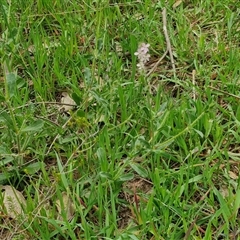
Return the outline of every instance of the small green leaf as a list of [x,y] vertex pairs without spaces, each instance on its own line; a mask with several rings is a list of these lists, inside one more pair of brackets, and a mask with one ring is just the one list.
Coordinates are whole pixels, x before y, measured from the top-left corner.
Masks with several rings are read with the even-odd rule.
[[75,136],[70,136],[63,138],[59,138],[59,143],[63,145],[70,142],[74,142],[72,141],[79,139]]
[[10,29],[9,36],[8,38],[11,39],[15,39],[16,36],[18,32],[18,28],[16,27],[14,27]]
[[192,129],[202,138],[204,137],[204,134],[200,131],[196,129]]
[[151,119],[151,114],[150,110],[146,107],[144,106],[142,109],[146,114],[149,119]]
[[21,88],[25,87],[27,83],[25,79],[18,76],[17,79],[16,84],[18,89]]
[[8,73],[6,76],[6,81],[8,93],[8,98],[11,98],[16,92],[16,75],[13,73]]
[[158,113],[163,113],[166,109],[168,105],[168,102],[165,102],[161,104],[159,109]]
[[5,166],[11,162],[13,162],[15,159],[11,156],[6,156],[5,159],[1,160],[0,163],[0,167],[1,167]]
[[140,164],[131,163],[130,165],[141,177],[146,178],[148,177],[148,173],[146,169],[139,165]]
[[164,142],[158,143],[155,145],[153,150],[152,151],[152,152],[157,153],[161,152],[161,151],[171,145],[171,144],[176,140],[172,138],[170,139],[169,139]]
[[86,115],[84,111],[80,109],[77,111],[77,116],[80,117],[86,117]]
[[29,175],[35,174],[37,172],[43,167],[44,167],[45,164],[42,162],[36,162],[28,165],[24,168],[24,172]]
[[13,124],[12,120],[10,116],[7,112],[2,112],[0,115],[0,122],[4,122],[10,129],[13,129]]
[[5,97],[2,95],[0,95],[0,102],[4,102],[5,101]]
[[135,147],[138,149],[145,148],[143,147],[150,149],[151,147],[148,141],[147,142],[143,136],[142,136],[138,137],[138,138],[135,143]]
[[89,84],[90,83],[92,79],[91,80],[92,76],[90,68],[86,67],[84,70],[84,77],[87,83]]
[[112,180],[113,178],[111,174],[104,172],[100,172],[100,176],[103,178],[105,178],[109,180]]
[[2,172],[4,173],[0,173],[0,184],[2,184],[6,182],[6,180],[7,180],[13,176],[15,174],[12,172]]
[[129,237],[133,240],[139,240],[139,238],[138,238],[134,235],[129,235]]
[[117,179],[122,182],[124,182],[132,180],[134,178],[134,174],[130,173],[126,173],[128,174],[125,174],[119,177],[121,178]]
[[8,154],[9,152],[7,150],[6,146],[4,146],[0,145],[0,154]]
[[61,178],[61,180],[66,190],[69,189],[68,181],[66,175],[64,171],[64,167],[61,160],[56,152],[57,166],[58,164],[59,174]]
[[[230,219],[232,215],[232,211],[230,209],[230,205],[228,205],[228,202],[226,202],[220,193],[215,187],[213,190],[213,192],[217,197],[220,205],[219,208],[220,208],[219,211],[221,208],[221,213],[222,213],[227,225],[229,224],[229,219]],[[232,205],[231,208],[232,210]]]
[[21,132],[29,132],[33,131],[34,132],[41,131],[44,125],[44,121],[43,121],[39,119],[39,120],[36,121],[30,125],[22,129],[21,128]]
[[80,96],[75,93],[72,93],[72,98],[77,105],[79,106],[82,100],[81,97],[78,97]]
[[181,196],[187,187],[189,183],[192,183],[197,182],[201,180],[202,180],[203,176],[201,175],[196,175],[196,176],[188,180],[189,181],[185,183],[181,186],[180,191],[180,196]]
[[233,214],[234,212],[236,219],[237,217],[237,216],[240,206],[240,189],[238,189],[235,196],[235,199],[233,207]]

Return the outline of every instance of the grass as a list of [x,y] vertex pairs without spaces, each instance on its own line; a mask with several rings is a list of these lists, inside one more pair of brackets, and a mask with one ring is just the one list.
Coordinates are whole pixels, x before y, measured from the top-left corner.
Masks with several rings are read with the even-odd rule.
[[[12,186],[23,194],[26,201],[24,212],[15,219],[9,217],[3,203],[3,191],[0,195],[1,206],[0,235],[2,239],[197,239],[239,239],[239,220],[240,190],[239,186],[240,136],[239,78],[240,60],[239,44],[240,30],[239,18],[240,3],[232,0],[216,1],[180,1],[178,6],[173,7],[174,1],[121,1],[60,1],[12,1],[2,0],[1,5],[0,49],[1,53],[0,86],[0,184]],[[151,57],[147,67],[147,73],[166,50],[161,14],[164,6],[167,10],[167,25],[176,67],[176,75],[172,70],[170,58],[168,54],[149,77],[138,72],[135,52],[141,42],[149,43]],[[77,105],[68,112],[60,103],[62,95],[67,92]]]

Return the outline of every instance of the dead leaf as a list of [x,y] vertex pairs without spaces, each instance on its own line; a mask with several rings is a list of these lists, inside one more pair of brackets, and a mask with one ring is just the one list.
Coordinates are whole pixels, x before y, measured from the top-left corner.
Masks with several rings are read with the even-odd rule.
[[28,48],[29,53],[33,54],[34,52],[35,54],[35,46],[34,45],[30,45]]
[[115,50],[118,55],[119,56],[123,56],[123,49],[121,44],[119,44],[121,43],[116,41],[115,44]]
[[219,75],[215,72],[212,73],[210,78],[212,79],[210,80],[216,80],[216,79],[218,76]]
[[173,9],[177,8],[182,2],[182,0],[180,0],[176,1],[173,5]]
[[237,180],[238,178],[238,177],[234,172],[230,171],[228,172],[231,179]]
[[72,110],[76,105],[75,101],[69,96],[67,92],[63,92],[62,94],[61,103],[63,104],[67,104],[60,108],[63,109],[65,110],[63,111],[67,111],[65,112]]
[[225,198],[229,197],[229,190],[227,186],[222,186],[219,190],[219,191],[224,199],[227,199]]
[[3,186],[0,188],[1,190],[3,202],[3,207],[5,210],[6,211],[2,210],[7,214],[8,217],[15,219],[21,214],[23,213],[22,208],[26,206],[26,201],[22,193],[15,189],[14,187],[7,185],[8,186]]
[[[50,51],[48,51],[52,48],[57,48],[55,47],[61,46],[61,44],[57,42],[52,42],[48,43],[43,43],[42,45],[43,49],[47,49],[48,50],[47,52],[49,55]],[[28,48],[29,53],[34,54],[36,51],[36,47],[34,45],[30,45]]]
[[63,192],[62,195],[62,205],[60,200],[56,200],[56,205],[58,212],[58,219],[61,220],[62,220],[62,216],[63,212],[65,212],[67,219],[70,220],[72,219],[75,213],[75,208],[73,203],[71,199],[67,193],[65,192]]

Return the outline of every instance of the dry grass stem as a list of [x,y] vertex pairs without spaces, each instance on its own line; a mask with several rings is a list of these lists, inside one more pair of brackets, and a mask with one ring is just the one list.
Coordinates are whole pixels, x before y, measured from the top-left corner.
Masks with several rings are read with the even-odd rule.
[[173,56],[171,44],[167,28],[167,17],[166,8],[164,8],[162,12],[163,24],[163,30],[165,37],[167,45],[167,49],[169,53],[170,58],[174,75],[176,74],[176,69]]

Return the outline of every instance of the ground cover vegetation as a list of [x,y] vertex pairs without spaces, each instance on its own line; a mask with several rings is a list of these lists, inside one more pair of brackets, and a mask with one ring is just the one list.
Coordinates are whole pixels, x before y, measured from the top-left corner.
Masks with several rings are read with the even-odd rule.
[[239,102],[240,60],[240,2],[235,0],[171,0],[167,1],[159,0],[119,1],[101,0],[26,1],[1,0],[0,55],[1,60],[0,81],[0,239],[194,239],[239,239],[240,203],[239,172],[240,154],[240,106]]

